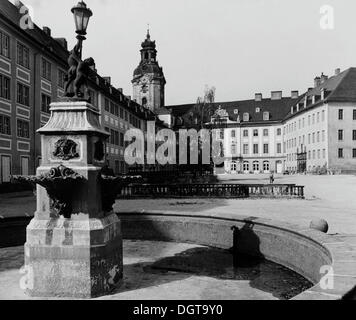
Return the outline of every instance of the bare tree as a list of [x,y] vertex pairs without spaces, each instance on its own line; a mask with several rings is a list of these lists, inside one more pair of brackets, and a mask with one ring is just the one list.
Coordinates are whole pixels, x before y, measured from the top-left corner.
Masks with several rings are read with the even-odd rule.
[[210,121],[214,111],[213,104],[214,106],[216,89],[215,87],[209,87],[207,84],[204,91],[204,97],[198,97],[196,103],[189,114],[189,120],[190,124],[200,130],[200,129],[204,128],[205,124]]

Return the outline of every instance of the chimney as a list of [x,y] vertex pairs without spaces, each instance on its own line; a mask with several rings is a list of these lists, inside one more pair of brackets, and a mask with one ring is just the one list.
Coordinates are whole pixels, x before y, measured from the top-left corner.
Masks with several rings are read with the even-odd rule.
[[49,27],[45,26],[43,27],[43,31],[46,35],[51,36],[51,29]]
[[338,67],[335,71],[335,76],[339,75],[341,73],[341,69],[339,68]]
[[111,85],[111,77],[103,77],[104,80],[110,85]]
[[314,86],[315,88],[320,86],[321,84],[321,78],[319,77],[315,77],[314,82]]
[[55,38],[56,41],[66,50],[68,50],[68,46],[67,41],[65,38]]
[[323,74],[322,72],[321,77],[321,84],[322,84],[326,81],[328,80],[328,76]]
[[255,101],[259,101],[258,102],[262,101],[262,93],[256,93],[255,96]]
[[295,90],[293,91],[291,91],[291,98],[293,99],[297,99],[299,96],[299,91]]
[[17,0],[15,0],[14,5],[19,9],[25,6],[22,2],[23,1]]
[[282,98],[282,91],[272,91],[271,94],[271,100],[281,100]]

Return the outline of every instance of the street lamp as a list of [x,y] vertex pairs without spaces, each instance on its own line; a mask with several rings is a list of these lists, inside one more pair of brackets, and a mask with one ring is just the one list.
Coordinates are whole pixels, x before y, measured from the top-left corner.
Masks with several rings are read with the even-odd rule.
[[87,85],[88,73],[90,68],[95,65],[94,61],[91,57],[82,61],[82,55],[83,41],[86,39],[87,29],[90,17],[93,15],[92,11],[88,8],[84,1],[80,1],[76,6],[71,9],[72,14],[73,12],[76,29],[77,37],[77,43],[71,52],[68,59],[68,63],[69,67],[66,78],[65,92],[64,96],[67,97],[82,98],[87,95],[83,89],[87,91]]
[[86,33],[90,17],[94,14],[92,12],[83,1],[80,1],[76,6],[71,9],[72,14],[73,13],[75,21],[76,29],[76,33],[77,33],[79,37],[83,38],[84,41]]

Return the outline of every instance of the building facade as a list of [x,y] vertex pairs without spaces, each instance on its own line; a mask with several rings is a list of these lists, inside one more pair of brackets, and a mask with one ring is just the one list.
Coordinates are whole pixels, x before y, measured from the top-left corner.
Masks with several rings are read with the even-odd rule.
[[[63,96],[68,55],[67,44],[65,38],[57,39],[52,38],[50,29],[46,26],[42,29],[35,25],[30,29],[22,29],[20,26],[22,2],[15,5],[8,1],[1,1],[0,6],[0,183],[6,183],[10,181],[10,176],[20,174],[26,175],[34,174],[41,161],[41,151],[40,138],[36,131],[48,121],[50,116],[50,103],[56,101]],[[127,172],[127,167],[124,160],[124,135],[127,129],[135,127],[145,130],[147,121],[156,119],[155,114],[150,110],[143,107],[123,94],[122,90],[112,86],[110,78],[100,76],[94,67],[91,71],[89,82],[89,90],[92,104],[99,108],[102,124],[111,135],[107,145],[108,162],[117,174]]]
[[[282,97],[282,91],[273,91],[269,99],[264,99],[260,93],[256,94],[254,100],[215,103],[211,105],[215,111],[210,126],[214,128],[213,133],[216,139],[220,139],[224,147],[225,164],[217,169],[217,173],[266,173],[270,172],[283,173],[287,171],[293,173],[356,173],[356,68],[350,68],[342,72],[338,68],[331,78],[323,74],[314,79],[314,86],[301,95],[296,91],[292,91],[291,96],[287,98]],[[187,127],[183,120],[185,115],[190,113],[195,105],[191,104],[165,107],[170,111],[165,115],[170,117],[170,122],[174,122],[176,129],[180,126]],[[220,120],[217,125],[214,117],[218,117]]]

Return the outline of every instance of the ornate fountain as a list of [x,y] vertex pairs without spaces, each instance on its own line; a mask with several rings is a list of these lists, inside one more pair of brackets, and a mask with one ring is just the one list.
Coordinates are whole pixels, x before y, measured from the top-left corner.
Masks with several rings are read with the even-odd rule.
[[131,182],[130,178],[114,177],[108,170],[106,164],[106,141],[109,135],[102,127],[99,120],[100,114],[98,108],[91,104],[87,88],[87,78],[92,59],[82,60],[82,44],[89,19],[92,14],[83,1],[71,10],[76,18],[78,43],[71,52],[68,60],[69,68],[67,77],[65,97],[50,105],[51,116],[47,124],[37,131],[41,136],[41,163],[36,176],[24,177],[14,177],[18,180],[25,181],[37,186],[37,209],[34,217],[27,228],[27,238],[25,246],[25,263],[27,272],[26,291],[29,295],[37,297],[61,297],[90,298],[107,294],[120,285],[123,273],[121,223],[112,208],[116,195],[122,185]]

